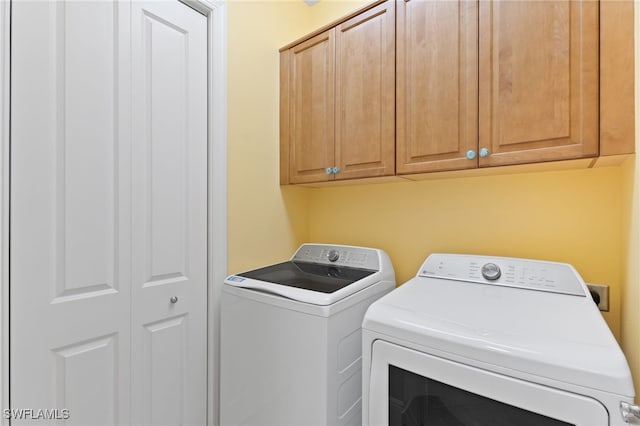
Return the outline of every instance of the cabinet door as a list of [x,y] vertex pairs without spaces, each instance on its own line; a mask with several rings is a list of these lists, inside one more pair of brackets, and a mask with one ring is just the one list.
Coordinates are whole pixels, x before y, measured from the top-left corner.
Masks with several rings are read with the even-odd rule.
[[395,76],[395,33],[394,2],[387,1],[352,18],[339,25],[336,29],[336,110],[335,163],[340,169],[335,179],[342,179],[389,175],[393,175],[395,170],[395,130],[394,86]]
[[290,49],[289,74],[289,167],[290,183],[318,182],[333,179],[333,175],[325,173],[326,168],[334,166],[334,54],[335,48],[334,29],[330,29]]
[[397,169],[398,174],[469,168],[477,168],[477,158],[467,159],[466,154],[468,150],[476,151],[478,142],[477,117],[478,63],[478,2],[472,1],[397,0]]
[[479,159],[480,166],[491,166],[594,156],[598,154],[598,1],[553,0],[549,1],[480,1],[479,80],[480,148],[489,149],[489,155]]

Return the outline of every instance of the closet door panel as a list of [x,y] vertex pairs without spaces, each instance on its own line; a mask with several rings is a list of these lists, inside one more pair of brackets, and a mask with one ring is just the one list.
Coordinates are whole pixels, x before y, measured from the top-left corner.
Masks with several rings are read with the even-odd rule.
[[132,302],[132,422],[137,425],[183,424],[206,424],[207,332],[207,108],[207,18],[179,1],[162,2],[133,3],[133,138],[133,279]]
[[129,5],[119,2],[13,2],[12,9],[11,197],[11,292],[10,351],[11,401],[14,408],[34,407],[68,409],[69,425],[128,423],[129,396],[130,310],[130,138],[129,74],[130,62]]

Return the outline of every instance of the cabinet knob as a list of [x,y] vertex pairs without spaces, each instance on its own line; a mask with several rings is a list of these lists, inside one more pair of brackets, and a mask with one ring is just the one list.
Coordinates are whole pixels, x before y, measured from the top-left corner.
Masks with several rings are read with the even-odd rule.
[[173,304],[177,303],[178,301],[178,297],[176,296],[174,296],[170,298],[170,302]]
[[338,166],[334,166],[332,170],[334,174],[336,174],[340,172],[340,168]]
[[468,150],[466,153],[466,158],[470,160],[471,160],[475,159],[476,155],[476,154],[475,150]]
[[333,170],[333,168],[329,167],[327,167],[326,170],[325,169],[327,175],[329,175],[333,173],[334,173]]
[[479,154],[481,158],[487,157],[490,153],[488,148],[483,148],[485,147],[481,148]]

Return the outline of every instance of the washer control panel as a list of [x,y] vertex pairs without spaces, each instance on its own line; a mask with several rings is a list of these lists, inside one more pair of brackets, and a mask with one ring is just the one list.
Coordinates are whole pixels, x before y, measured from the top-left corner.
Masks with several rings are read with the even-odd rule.
[[380,270],[378,254],[375,250],[366,248],[349,246],[310,244],[303,244],[297,251],[291,260],[296,261],[314,263],[327,264],[372,270]]
[[586,296],[582,279],[571,265],[564,263],[511,258],[450,254],[431,254],[423,264],[417,276],[437,278],[534,290],[580,296]]

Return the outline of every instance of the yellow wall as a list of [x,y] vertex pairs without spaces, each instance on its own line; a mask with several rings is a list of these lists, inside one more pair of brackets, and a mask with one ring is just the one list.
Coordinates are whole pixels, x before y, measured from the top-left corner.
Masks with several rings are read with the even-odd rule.
[[311,7],[310,22],[312,26],[312,30],[326,25],[343,17],[372,2],[371,0],[323,0]]
[[621,231],[620,222],[622,172],[619,167],[602,168],[493,176],[471,177],[436,180],[319,188],[309,194],[310,240],[379,247],[388,252],[394,265],[398,284],[414,276],[428,254],[435,252],[473,253],[554,260],[573,264],[587,282],[610,284],[611,310],[604,315],[615,335],[620,338]]
[[[621,291],[622,300],[621,309],[621,344],[631,368],[636,389],[636,400],[640,400],[640,288],[639,253],[640,241],[639,237],[640,229],[639,219],[640,211],[639,203],[640,187],[640,169],[637,156],[623,163],[623,177],[622,232],[623,256],[622,281],[623,285]],[[640,149],[637,145],[636,152]]]
[[301,1],[232,1],[228,2],[228,227],[228,272],[237,272],[287,258],[307,236],[307,202],[305,189],[292,187],[280,188],[278,184],[279,174],[279,62],[278,49],[310,31],[310,8]]
[[[624,176],[622,229],[623,243],[623,284],[622,293],[623,297],[621,321],[622,346],[633,373],[636,392],[636,401],[640,401],[640,157],[636,156],[626,161],[623,165]],[[640,8],[636,3],[635,12],[635,29],[636,49],[635,62],[636,76],[635,80],[636,118],[636,153],[640,152],[640,138],[638,134],[640,127],[640,46],[638,42],[640,34]]]

